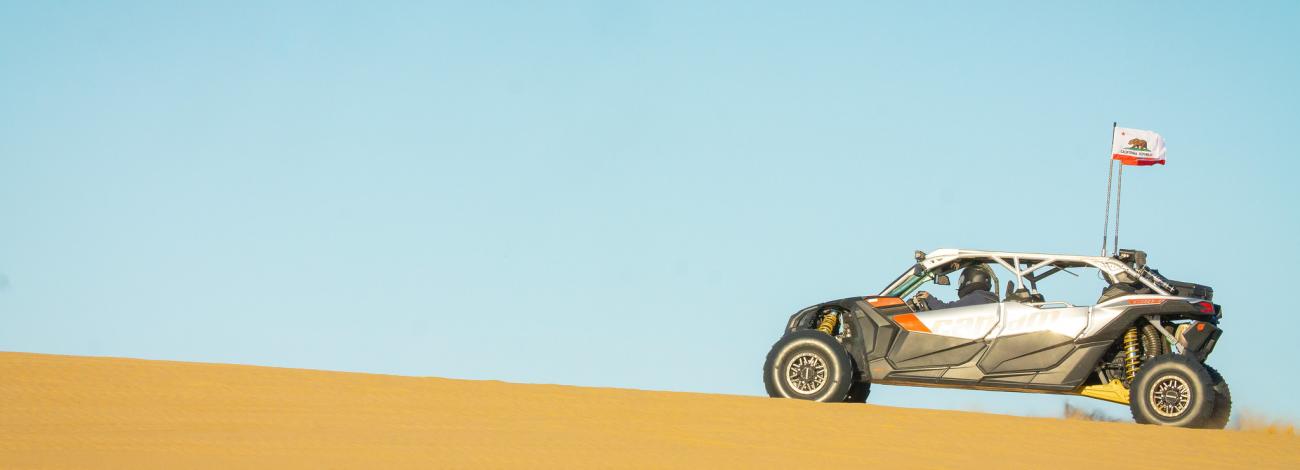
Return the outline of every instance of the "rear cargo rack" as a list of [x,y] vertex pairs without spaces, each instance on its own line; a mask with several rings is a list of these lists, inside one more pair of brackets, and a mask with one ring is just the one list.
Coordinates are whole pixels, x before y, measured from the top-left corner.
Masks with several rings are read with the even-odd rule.
[[1164,291],[1172,293],[1176,292],[1176,289],[1157,274],[1148,269],[1146,265],[1139,265],[1136,270],[1143,279],[1159,287]]

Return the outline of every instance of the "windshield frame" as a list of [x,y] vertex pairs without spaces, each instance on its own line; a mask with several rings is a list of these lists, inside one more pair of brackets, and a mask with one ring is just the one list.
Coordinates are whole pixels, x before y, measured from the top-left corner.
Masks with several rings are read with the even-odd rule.
[[901,297],[905,296],[925,283],[934,279],[934,274],[928,270],[924,270],[922,276],[915,275],[916,267],[914,266],[903,273],[878,295],[888,297]]

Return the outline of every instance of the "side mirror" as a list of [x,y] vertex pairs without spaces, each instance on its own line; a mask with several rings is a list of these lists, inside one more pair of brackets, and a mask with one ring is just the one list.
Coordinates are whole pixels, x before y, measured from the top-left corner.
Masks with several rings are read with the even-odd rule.
[[920,277],[924,275],[926,271],[922,265],[918,263],[914,266],[913,271],[913,276]]
[[950,281],[948,275],[940,275],[934,279],[937,285],[946,286],[950,285]]

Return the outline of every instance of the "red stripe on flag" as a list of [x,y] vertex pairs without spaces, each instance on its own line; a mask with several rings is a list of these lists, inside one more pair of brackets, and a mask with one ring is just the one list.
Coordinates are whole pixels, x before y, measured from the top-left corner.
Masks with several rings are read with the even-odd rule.
[[1113,154],[1112,159],[1120,161],[1123,165],[1138,166],[1151,166],[1156,164],[1165,165],[1166,159],[1143,158],[1129,155]]

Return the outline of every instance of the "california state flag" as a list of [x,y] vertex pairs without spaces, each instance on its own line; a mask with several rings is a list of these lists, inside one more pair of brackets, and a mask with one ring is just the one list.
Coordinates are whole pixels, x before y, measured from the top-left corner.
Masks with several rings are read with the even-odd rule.
[[1114,132],[1112,154],[1113,160],[1119,160],[1123,165],[1146,166],[1158,164],[1163,165],[1167,162],[1165,158],[1166,150],[1163,138],[1154,131],[1115,127]]

